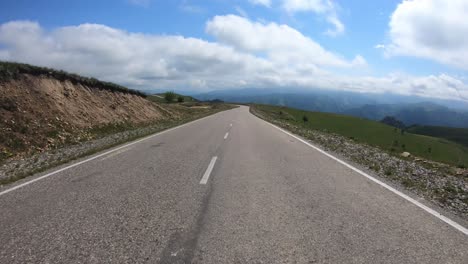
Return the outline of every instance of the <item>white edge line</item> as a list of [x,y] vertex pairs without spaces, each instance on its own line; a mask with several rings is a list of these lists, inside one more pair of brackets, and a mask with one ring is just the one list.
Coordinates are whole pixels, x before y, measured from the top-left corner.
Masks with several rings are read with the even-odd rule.
[[468,229],[431,208],[423,204],[403,193],[399,191],[385,183],[373,177],[349,164],[332,155],[321,149],[313,145],[301,138],[277,126],[263,120],[263,121],[284,133],[296,139],[310,147],[325,155],[343,165],[349,168],[390,191],[419,207],[434,216],[466,235],[468,235]]
[[200,182],[200,184],[205,185],[208,181],[208,180],[216,162],[217,158],[217,156],[214,156],[211,160]]
[[191,124],[202,120],[208,118],[212,117],[218,113],[214,113],[216,114],[211,115],[180,125],[145,137],[140,139],[121,146],[110,150],[105,152],[89,158],[78,162],[68,166],[39,177],[5,190],[0,192],[0,196],[4,195],[8,193],[33,183],[44,179],[56,174],[85,163],[96,159],[106,155],[127,147],[149,139],[163,134],[179,128],[184,127]]
[[224,137],[225,141],[229,135],[229,132],[227,132]]
[[125,148],[123,149],[122,149],[118,151],[116,151],[106,156],[101,159],[100,160],[100,161],[104,161],[108,159],[116,156],[126,152],[127,151],[133,149],[131,148]]

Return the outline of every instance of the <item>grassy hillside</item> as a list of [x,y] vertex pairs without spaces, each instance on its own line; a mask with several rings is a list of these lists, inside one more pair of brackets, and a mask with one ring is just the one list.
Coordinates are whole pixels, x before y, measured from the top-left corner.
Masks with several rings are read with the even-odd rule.
[[[406,151],[414,155],[441,162],[458,166],[468,166],[468,148],[445,139],[409,133],[403,133],[399,130],[381,123],[359,118],[344,115],[316,112],[311,112],[284,107],[261,105],[255,105],[255,108],[263,114],[267,115],[271,118],[288,122],[295,125],[317,130],[334,133],[353,139],[356,141],[372,145],[397,154]],[[304,123],[304,116],[308,121]]]
[[5,82],[13,79],[17,79],[22,74],[29,74],[34,76],[38,76],[42,75],[50,77],[56,79],[60,81],[69,81],[75,84],[79,84],[99,89],[137,95],[142,97],[146,97],[146,95],[139,91],[130,89],[113,83],[101,81],[94,78],[90,78],[81,76],[63,71],[42,67],[35,66],[27,64],[0,61],[0,82]]
[[[159,94],[148,95],[147,98],[148,100],[159,103],[167,103],[167,101],[165,99],[165,93],[157,93]],[[178,97],[182,97],[184,98],[184,102],[195,102],[199,101],[190,96],[183,95],[175,93],[174,92],[175,96],[174,102],[177,102]]]
[[412,133],[417,134],[431,136],[435,137],[442,138],[455,142],[468,147],[468,128],[453,128],[449,127],[427,126],[413,126],[408,128],[408,131]]

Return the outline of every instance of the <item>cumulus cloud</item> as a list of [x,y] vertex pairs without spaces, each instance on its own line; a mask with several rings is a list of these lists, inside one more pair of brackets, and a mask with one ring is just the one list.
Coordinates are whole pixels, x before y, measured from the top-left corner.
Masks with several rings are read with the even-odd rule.
[[466,70],[468,69],[468,21],[467,17],[468,1],[464,0],[426,0],[422,1],[408,0],[399,4],[391,16],[389,34],[391,42],[386,47],[386,54],[392,55],[414,56],[433,60],[443,64],[454,66]]
[[327,22],[331,24],[333,28],[327,30],[326,33],[331,36],[336,36],[344,33],[345,29],[344,25],[339,18],[337,14],[337,9],[335,4],[330,0],[284,0],[282,5],[285,10],[290,13],[303,12],[313,12],[320,15],[324,15]]
[[206,32],[214,37],[215,41],[172,35],[159,35],[134,33],[96,24],[84,24],[76,26],[61,27],[51,31],[45,30],[37,23],[29,21],[14,21],[0,25],[0,60],[16,61],[57,68],[122,84],[136,89],[191,89],[195,91],[251,87],[276,89],[292,87],[308,88],[339,89],[360,92],[387,92],[453,99],[468,98],[468,86],[462,81],[446,74],[419,77],[400,75],[393,75],[382,77],[362,76],[337,74],[335,69],[342,72],[353,71],[367,65],[366,61],[360,54],[349,60],[327,50],[312,39],[305,36],[298,31],[286,25],[255,22],[239,16],[228,15],[215,17],[206,23]]
[[271,0],[249,0],[249,2],[255,5],[260,5],[268,7],[271,7]]
[[391,74],[384,77],[362,77],[349,79],[343,83],[343,86],[348,88],[348,90],[375,91],[397,94],[410,95],[414,95],[424,97],[461,100],[468,101],[468,86],[460,80],[446,74],[442,74],[425,76],[415,76],[400,74]]
[[5,46],[0,53],[0,59],[18,61],[58,68],[142,88],[171,86],[172,85],[189,85],[193,81],[212,78],[218,76],[242,75],[246,72],[267,70],[272,64],[265,60],[246,53],[240,53],[227,46],[198,39],[179,36],[162,36],[131,33],[101,25],[89,24],[59,28],[51,32],[45,32],[37,23],[25,21],[18,21],[4,24],[0,26],[0,44]]
[[[340,56],[326,50],[313,40],[305,36],[298,31],[286,25],[281,25],[274,23],[267,23],[253,22],[245,18],[233,15],[217,16],[207,23],[206,30],[208,34],[212,35],[221,43],[231,46],[240,51],[252,53],[262,53],[266,54],[270,61],[280,64],[286,64],[290,63],[294,65],[311,63],[315,65],[327,66],[346,67],[357,66],[351,61],[347,61]],[[358,56],[356,61],[361,65],[364,59]]]

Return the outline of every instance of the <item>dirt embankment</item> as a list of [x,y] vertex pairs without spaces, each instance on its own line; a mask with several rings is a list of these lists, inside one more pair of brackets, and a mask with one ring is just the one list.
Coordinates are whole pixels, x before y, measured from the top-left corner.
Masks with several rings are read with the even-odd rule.
[[22,74],[17,78],[0,82],[0,161],[10,157],[56,147],[66,143],[73,143],[91,139],[93,135],[92,131],[103,130],[112,126],[140,125],[170,118],[178,118],[178,113],[172,109],[166,109],[160,105],[151,102],[140,96],[133,94],[106,90],[71,82],[66,80],[61,81],[47,75],[37,76]]

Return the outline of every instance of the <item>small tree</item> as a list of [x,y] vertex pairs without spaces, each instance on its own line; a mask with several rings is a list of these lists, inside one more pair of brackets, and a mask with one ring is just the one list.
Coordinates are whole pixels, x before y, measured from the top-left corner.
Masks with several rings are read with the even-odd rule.
[[304,123],[308,122],[308,118],[305,114],[302,119]]
[[176,94],[174,92],[170,91],[169,91],[165,93],[164,97],[165,99],[168,103],[173,102],[176,97]]
[[396,128],[404,129],[405,128],[405,124],[401,121],[392,116],[385,116],[380,122]]
[[177,101],[180,103],[184,102],[184,100],[185,100],[183,96],[178,96]]

